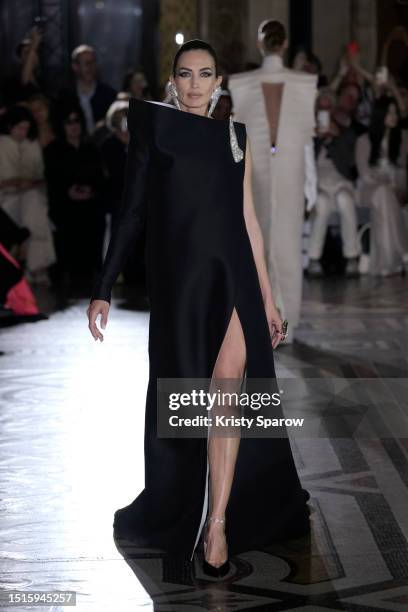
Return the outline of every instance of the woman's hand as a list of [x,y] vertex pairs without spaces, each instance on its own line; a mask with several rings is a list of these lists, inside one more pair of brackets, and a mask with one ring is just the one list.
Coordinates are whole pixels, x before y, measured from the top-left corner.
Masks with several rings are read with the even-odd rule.
[[97,326],[96,321],[99,315],[101,315],[101,328],[105,329],[107,324],[110,305],[108,301],[95,299],[91,302],[86,312],[88,317],[89,324],[88,326],[91,333],[96,342],[99,339],[102,343],[104,338],[102,334]]
[[265,301],[265,308],[269,329],[271,339],[272,343],[272,347],[275,349],[278,345],[285,337],[283,330],[283,321],[274,303],[270,298]]

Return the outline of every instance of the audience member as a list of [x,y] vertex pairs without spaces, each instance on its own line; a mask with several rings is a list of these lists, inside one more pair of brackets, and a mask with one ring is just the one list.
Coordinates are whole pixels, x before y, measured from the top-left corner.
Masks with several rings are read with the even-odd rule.
[[6,114],[3,121],[5,134],[0,136],[0,207],[19,225],[25,227],[30,231],[30,236],[27,242],[27,249],[25,263],[29,281],[39,283],[49,283],[47,269],[55,260],[55,253],[48,213],[46,193],[44,182],[44,172],[41,148],[38,141],[35,137],[36,133],[34,121],[28,109],[18,106],[14,106]]
[[[16,288],[21,282],[23,278],[23,272],[17,261],[12,257],[12,250],[19,250],[20,245],[26,241],[30,234],[29,230],[18,226],[12,220],[1,208],[0,211],[0,327],[7,321],[7,325],[16,314],[28,314],[27,309],[24,309],[23,301],[26,302],[25,297],[21,295],[21,288],[18,292]],[[16,313],[16,304],[18,304],[18,312]],[[24,300],[17,301],[20,296]],[[14,288],[15,294],[10,295]],[[32,305],[30,302],[30,309]]]
[[[80,45],[74,49],[71,55],[71,64],[75,80],[74,89],[71,95],[74,94],[78,100],[85,118],[87,132],[90,135],[94,132],[97,122],[103,119],[109,107],[116,98],[116,91],[108,85],[97,79],[97,59],[94,49],[88,45]],[[63,103],[67,96],[67,92],[61,92],[61,102]]]
[[18,73],[9,75],[2,84],[3,93],[7,106],[12,106],[17,103],[25,101],[30,95],[45,90],[45,84],[40,71],[39,52],[43,34],[41,28],[35,26],[31,31],[29,35],[22,40],[17,46],[16,53],[20,64]]
[[356,135],[351,126],[344,126],[337,123],[335,118],[336,114],[335,99],[331,91],[322,91],[317,102],[317,136],[315,140],[315,147],[318,187],[318,193],[309,245],[309,263],[308,272],[310,276],[321,276],[323,271],[320,261],[323,251],[330,214],[335,210],[339,213],[342,242],[343,255],[347,262],[345,272],[349,277],[358,275],[358,265],[359,245],[357,231],[357,214],[356,216],[354,182],[356,178],[356,172],[354,154]]
[[356,158],[360,179],[360,198],[371,205],[370,257],[370,274],[385,276],[401,272],[404,265],[408,265],[408,230],[404,222],[401,207],[407,200],[407,174],[408,134],[401,129],[401,119],[398,105],[395,99],[382,97],[375,104],[368,133],[361,136],[357,141]]
[[351,129],[357,137],[367,131],[367,127],[357,119],[357,111],[361,97],[361,88],[355,83],[344,83],[339,89],[336,108],[334,112],[336,122],[343,127]]
[[57,139],[48,146],[44,151],[51,217],[55,225],[55,239],[58,258],[58,278],[78,289],[89,290],[94,275],[99,269],[101,264],[104,229],[104,211],[102,201],[105,180],[100,155],[95,145],[86,140],[85,120],[79,105],[68,104],[60,110]]
[[128,92],[130,96],[139,99],[151,99],[151,94],[148,85],[147,81],[143,72],[139,70],[131,69],[127,73],[124,79],[122,87],[122,92]]
[[317,85],[318,89],[327,85],[327,77],[322,74],[322,65],[318,57],[311,52],[307,52],[304,47],[299,47],[293,59],[292,65],[291,67],[295,70],[318,75],[318,81]]
[[341,58],[338,71],[335,77],[330,84],[330,88],[337,94],[341,88],[347,85],[354,85],[358,87],[359,95],[357,104],[354,112],[356,121],[367,129],[370,121],[371,112],[374,99],[374,94],[372,86],[373,82],[373,75],[362,67],[360,61],[360,52],[359,47],[356,42],[352,42],[347,45],[345,54]]
[[27,101],[27,105],[37,125],[38,137],[39,142],[42,148],[44,148],[50,144],[55,138],[55,132],[51,117],[51,102],[44,94],[38,93],[29,97]]
[[9,251],[13,251],[18,248],[27,240],[30,235],[30,231],[26,227],[22,227],[16,224],[3,209],[0,208],[0,243]]
[[401,118],[405,119],[408,114],[408,108],[407,101],[404,97],[404,89],[398,87],[394,78],[389,72],[388,68],[385,66],[379,66],[376,72],[373,83],[373,89],[376,100],[382,97],[393,97],[398,105],[399,111]]

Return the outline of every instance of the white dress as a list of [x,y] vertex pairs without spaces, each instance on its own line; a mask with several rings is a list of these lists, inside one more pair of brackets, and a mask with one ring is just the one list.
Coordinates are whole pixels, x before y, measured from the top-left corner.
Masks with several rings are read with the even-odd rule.
[[397,165],[392,164],[388,159],[386,142],[383,143],[380,157],[376,166],[370,166],[369,162],[371,145],[368,134],[363,135],[357,140],[356,151],[356,160],[360,179],[360,197],[361,203],[370,204],[371,223],[370,236],[370,273],[374,275],[387,276],[401,271],[404,263],[408,263],[408,229],[402,213],[401,202],[401,197],[405,195],[405,203],[407,192],[407,170],[408,134],[404,131]]
[[[17,225],[27,228],[30,232],[27,245],[27,257],[26,263],[28,272],[34,272],[45,269],[56,260],[50,221],[48,217],[48,207],[45,187],[39,186],[22,191],[12,187],[0,189],[0,206]],[[25,140],[19,143],[9,135],[0,135],[0,181],[16,178],[32,180],[44,180],[44,171],[41,147],[37,141]]]
[[[253,184],[254,202],[263,235],[269,272],[274,298],[282,314],[289,322],[289,340],[292,340],[293,331],[300,319],[303,269],[302,264],[302,233],[305,203],[305,185],[307,162],[307,151],[311,148],[315,125],[314,107],[316,94],[316,76],[286,69],[279,55],[267,55],[259,69],[230,76],[229,84],[233,102],[234,119],[245,123],[250,140],[253,160]],[[263,90],[265,84],[282,85],[282,94],[277,120],[276,152],[271,156],[270,125]]]

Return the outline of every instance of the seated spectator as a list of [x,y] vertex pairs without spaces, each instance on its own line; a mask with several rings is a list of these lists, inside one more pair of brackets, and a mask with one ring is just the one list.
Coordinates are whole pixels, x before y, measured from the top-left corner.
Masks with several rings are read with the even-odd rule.
[[79,101],[85,120],[86,130],[90,136],[95,130],[95,125],[104,117],[109,107],[116,98],[116,91],[108,85],[97,79],[97,61],[95,52],[93,48],[87,45],[80,45],[74,49],[71,55],[71,64],[74,76],[74,83],[73,88],[69,91],[63,91],[60,96],[62,105],[70,98],[71,103]]
[[51,102],[44,94],[38,93],[29,97],[27,101],[27,105],[32,114],[37,126],[38,138],[41,147],[44,148],[50,144],[55,138],[55,133],[51,118]]
[[14,266],[14,261],[10,259],[10,256],[0,240],[0,328],[6,316],[13,314],[10,308],[6,306],[10,289],[19,283],[23,275],[22,270],[18,268],[18,264]]
[[68,105],[61,109],[57,130],[58,138],[44,150],[44,155],[50,205],[50,214],[56,228],[55,239],[58,258],[58,271],[59,280],[68,281],[74,289],[90,291],[94,277],[101,265],[104,228],[104,211],[102,201],[105,180],[99,152],[94,144],[86,140],[85,120],[79,105]]
[[[113,114],[116,114],[118,107],[124,108],[128,108],[130,98],[130,94],[127,92],[118,92],[116,100],[110,106],[105,117],[96,124],[94,133],[92,135],[92,142],[99,148],[101,148],[105,140],[110,138],[112,135],[112,126],[110,123]],[[127,110],[124,115],[126,118],[127,114]]]
[[22,243],[28,239],[30,233],[27,228],[22,228],[16,225],[8,215],[0,208],[0,327],[21,321],[36,320],[44,317],[44,315],[40,315],[33,295],[23,275],[23,271],[12,255],[11,251],[19,248]]
[[151,93],[147,81],[143,72],[135,69],[130,69],[127,73],[124,79],[122,88],[123,92],[128,92],[130,96],[139,99],[151,99]]
[[356,158],[360,180],[360,198],[371,205],[370,252],[370,274],[385,276],[401,272],[408,263],[408,230],[404,222],[401,207],[407,200],[407,172],[408,134],[401,129],[401,120],[398,105],[395,99],[382,97],[376,102],[373,111],[369,132],[358,139],[356,149]]
[[335,112],[336,118],[336,122],[344,127],[350,127],[355,133],[356,137],[367,131],[366,126],[357,119],[357,111],[361,97],[361,88],[355,83],[346,83],[340,87],[337,97],[337,104]]
[[327,77],[322,74],[322,65],[318,57],[311,52],[307,52],[305,48],[301,46],[298,49],[295,54],[291,67],[295,70],[318,75],[318,81],[317,85],[318,89],[327,86]]
[[380,66],[376,71],[373,83],[373,89],[376,100],[383,97],[393,97],[397,103],[402,120],[406,118],[408,114],[408,110],[407,101],[404,97],[404,92],[403,88],[398,87],[394,77],[389,72],[388,68],[385,66]]
[[27,249],[25,262],[28,278],[31,282],[48,284],[49,280],[47,272],[47,268],[55,261],[55,254],[48,212],[46,192],[44,182],[44,172],[41,148],[35,136],[35,123],[29,111],[23,107],[14,106],[6,114],[3,121],[4,129],[6,133],[0,136],[0,206],[11,218],[17,225],[25,227],[29,230],[30,236],[27,241]]
[[308,272],[310,276],[321,276],[323,271],[320,261],[323,251],[329,219],[331,211],[337,211],[340,217],[340,221],[343,255],[347,261],[345,273],[348,277],[358,275],[358,265],[359,245],[357,233],[357,218],[355,204],[355,193],[353,183],[356,177],[354,154],[356,136],[352,128],[340,125],[336,122],[334,100],[329,92],[322,92],[317,103],[317,125],[318,133],[315,139],[315,148],[318,192],[309,244],[309,263]]
[[19,249],[23,245],[30,235],[28,228],[18,226],[5,212],[3,209],[0,209],[0,242],[7,250],[11,252],[15,249]]

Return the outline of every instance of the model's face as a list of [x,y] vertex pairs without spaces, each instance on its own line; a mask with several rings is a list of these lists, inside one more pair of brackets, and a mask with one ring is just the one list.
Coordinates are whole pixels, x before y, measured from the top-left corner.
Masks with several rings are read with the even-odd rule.
[[176,75],[169,77],[176,87],[181,108],[190,112],[194,112],[200,114],[205,114],[207,110],[211,97],[216,87],[223,81],[221,76],[217,77],[214,59],[206,50],[192,50],[184,52],[180,57],[176,69]]
[[385,118],[385,127],[391,129],[395,128],[398,124],[398,116],[397,109],[395,104],[390,104]]
[[21,121],[12,127],[10,131],[10,136],[15,140],[19,142],[21,142],[27,138],[30,127],[30,125],[29,121]]

